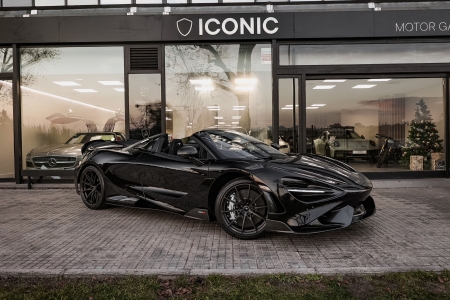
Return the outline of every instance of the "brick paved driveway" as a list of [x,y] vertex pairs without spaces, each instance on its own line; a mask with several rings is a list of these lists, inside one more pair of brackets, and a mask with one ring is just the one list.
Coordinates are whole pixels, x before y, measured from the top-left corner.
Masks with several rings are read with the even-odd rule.
[[290,272],[305,273],[364,272],[379,272],[415,269],[438,270],[450,267],[450,186],[427,188],[391,188],[375,189],[373,193],[377,206],[377,214],[369,219],[343,230],[313,235],[268,234],[259,240],[245,241],[233,239],[223,232],[217,224],[187,219],[165,212],[114,207],[99,211],[93,211],[86,208],[74,190],[0,190],[0,274],[171,274],[187,273],[192,274],[224,273],[228,274]]

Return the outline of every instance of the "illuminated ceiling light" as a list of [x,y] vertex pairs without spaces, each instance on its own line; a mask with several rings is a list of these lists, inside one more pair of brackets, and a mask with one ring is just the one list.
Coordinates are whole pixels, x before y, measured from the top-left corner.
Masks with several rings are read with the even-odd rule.
[[208,110],[213,111],[220,111],[220,108],[211,108]]
[[214,87],[210,86],[203,86],[197,87],[196,85],[195,90],[200,91],[210,91],[214,90]]
[[337,85],[319,85],[317,86],[316,86],[312,89],[331,89],[335,87]]
[[280,109],[285,110],[293,110],[293,107],[283,107]]
[[327,80],[322,81],[324,82],[344,82],[347,80],[345,79],[331,79]]
[[313,104],[310,106],[315,107],[322,107],[327,105],[325,104]]
[[246,106],[233,106],[233,108],[246,108]]
[[221,116],[215,116],[214,119],[218,120],[222,120],[224,118]]
[[75,79],[75,80],[80,81],[84,80],[80,78],[79,79]]
[[241,116],[232,116],[232,119],[241,119]]
[[215,109],[219,108],[220,110],[220,106],[207,106],[208,109]]
[[234,124],[239,124],[239,122],[237,121],[233,122],[230,123]]
[[166,117],[166,120],[173,120],[170,118]]
[[306,109],[318,109],[320,107],[306,107]]
[[191,79],[193,80],[189,80],[191,84],[193,84],[210,85],[212,84],[212,80],[210,79],[199,79],[195,80]]
[[231,128],[243,128],[240,126],[234,126]]
[[192,126],[187,126],[187,128],[192,128]]
[[255,78],[236,78],[235,81],[236,84],[255,84],[257,83],[257,79]]
[[94,93],[99,92],[93,89],[74,89],[74,91],[82,93]]
[[236,85],[235,90],[242,91],[250,91],[254,89],[254,86],[237,86]]
[[238,111],[242,111],[246,109],[244,108],[233,108],[233,110]]
[[293,105],[284,105],[287,107],[293,107]]
[[[105,111],[110,112],[115,114],[117,112],[115,111],[89,104],[79,101],[63,97],[48,93],[37,90],[23,86],[20,86],[22,90],[31,92],[42,95],[51,97],[56,99],[65,101],[77,104],[83,105],[87,107],[93,108]],[[1,83],[9,86],[12,87],[12,84],[6,81],[2,81],[0,80]]]
[[100,84],[109,86],[114,85],[125,85],[122,82],[118,81],[98,81]]
[[166,110],[165,108],[166,112],[170,112],[173,111],[173,110],[167,107],[166,106]]
[[219,122],[216,124],[223,125],[226,123],[224,122]]
[[80,86],[80,84],[73,81],[54,81],[56,82],[52,82],[54,83],[61,86]]
[[366,89],[375,87],[377,85],[357,85],[351,88],[355,89]]
[[391,80],[393,79],[370,79],[367,81],[372,82],[386,82]]
[[113,89],[119,92],[124,92],[125,90],[125,88],[115,88]]

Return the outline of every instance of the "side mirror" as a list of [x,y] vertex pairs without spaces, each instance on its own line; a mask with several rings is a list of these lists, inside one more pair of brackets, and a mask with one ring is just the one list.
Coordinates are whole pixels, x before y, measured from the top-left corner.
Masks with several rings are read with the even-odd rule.
[[197,149],[195,147],[191,146],[183,146],[177,151],[177,155],[181,157],[186,158],[195,157],[198,153]]
[[279,145],[275,143],[271,143],[270,146],[275,149],[278,150],[280,149],[280,146]]
[[365,139],[365,136],[363,135],[361,135],[361,139]]

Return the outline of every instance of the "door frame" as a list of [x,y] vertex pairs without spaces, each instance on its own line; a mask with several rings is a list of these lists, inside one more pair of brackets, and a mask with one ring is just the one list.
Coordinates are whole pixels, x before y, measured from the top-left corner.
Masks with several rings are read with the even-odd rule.
[[[10,81],[12,85],[14,80],[13,75],[13,73],[0,73],[0,80],[5,81]],[[0,181],[15,181],[16,175],[16,163],[14,162],[14,173],[13,177],[9,178],[1,178]],[[11,99],[13,104],[13,140],[15,140],[15,131],[14,114],[15,110],[14,103],[14,92],[13,95],[13,99]],[[16,160],[16,152],[14,149],[14,143],[10,146],[13,147],[14,155],[14,161]]]

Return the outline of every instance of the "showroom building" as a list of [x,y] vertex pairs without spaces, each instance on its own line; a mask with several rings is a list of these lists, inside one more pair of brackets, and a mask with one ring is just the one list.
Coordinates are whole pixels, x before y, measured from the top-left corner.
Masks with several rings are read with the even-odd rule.
[[[71,176],[83,137],[110,139],[111,130],[137,140],[163,131],[175,138],[184,138],[199,130],[215,128],[239,130],[266,143],[278,143],[282,152],[306,152],[333,157],[344,161],[371,178],[404,178],[449,177],[449,149],[450,8],[450,1],[429,2],[405,1],[299,1],[267,2],[227,0],[0,0],[0,154],[0,179],[21,182],[25,176]],[[380,151],[384,146],[392,149],[378,165]],[[384,135],[393,138],[385,142]]]

